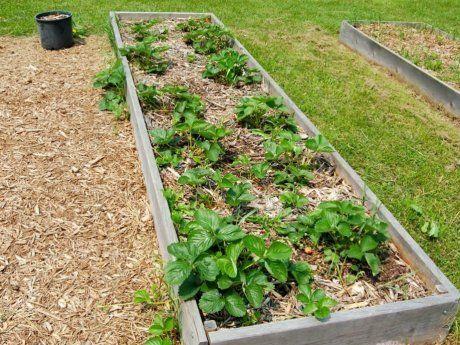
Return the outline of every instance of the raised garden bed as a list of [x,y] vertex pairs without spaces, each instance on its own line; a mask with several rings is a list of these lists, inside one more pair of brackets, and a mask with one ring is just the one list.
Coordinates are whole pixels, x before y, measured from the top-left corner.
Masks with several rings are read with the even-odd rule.
[[354,22],[343,21],[340,30],[340,41],[349,47],[357,51],[370,60],[386,67],[392,72],[416,87],[430,99],[444,106],[447,111],[458,117],[460,116],[460,76],[459,72],[460,64],[460,42],[454,37],[442,31],[423,23],[354,21]]
[[[169,262],[165,278],[182,285],[178,292],[190,300],[181,303],[180,320],[185,344],[238,344],[249,341],[253,344],[374,344],[390,340],[414,343],[430,342],[444,337],[457,310],[458,292],[337,152],[329,145],[313,125],[236,39],[228,39],[226,32],[220,32],[217,46],[194,41],[188,18],[209,18],[212,23],[224,27],[213,14],[111,12],[111,20],[117,45],[123,54],[122,61],[127,81],[126,93],[161,252],[168,262],[171,258],[168,247],[178,261],[186,261],[176,245],[178,229],[183,243],[198,246],[210,242],[201,252],[208,254],[203,265],[194,261],[199,277],[183,281],[184,270]],[[342,217],[336,235],[344,234],[340,244],[321,234],[319,222],[326,213],[328,218]],[[229,73],[221,73],[222,58],[245,62],[245,58],[225,49],[226,44],[232,46],[248,60]],[[157,37],[147,45],[154,48],[148,60],[142,59],[142,40],[153,35]],[[264,288],[250,289],[252,268],[264,277],[257,283]],[[231,250],[239,251],[234,263],[240,273],[233,275]],[[212,241],[202,236],[209,225],[216,234]],[[350,238],[358,238],[360,253],[354,255]],[[217,329],[205,331],[203,320],[216,322]],[[309,288],[321,290],[312,302],[308,296]],[[373,228],[366,240],[356,235]],[[190,285],[201,288],[190,294]],[[232,280],[230,289],[222,279]],[[392,239],[389,243],[381,235],[387,234]],[[365,209],[359,206],[359,200],[364,200]],[[200,300],[200,311],[193,295]],[[210,58],[208,52],[221,54]],[[317,317],[304,317],[311,312]],[[307,233],[299,233],[303,225]],[[300,290],[305,296],[296,298]],[[162,21],[148,22],[160,17]],[[299,129],[291,119],[298,121]],[[136,84],[143,106],[139,101]],[[311,269],[304,269],[307,262]]]

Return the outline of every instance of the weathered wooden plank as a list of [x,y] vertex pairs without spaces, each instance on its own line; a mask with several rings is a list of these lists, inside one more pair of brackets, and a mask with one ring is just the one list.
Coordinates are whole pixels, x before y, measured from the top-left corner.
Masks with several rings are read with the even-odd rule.
[[256,345],[277,345],[281,344],[312,345],[372,345],[390,341],[405,344],[433,344],[437,341],[444,338],[454,317],[457,304],[455,299],[445,296],[434,296],[416,300],[380,305],[382,306],[364,308],[357,310],[345,311],[334,313],[329,320],[322,322],[311,317],[277,322],[234,329],[227,329],[208,333],[210,345],[235,345],[239,344]]
[[[310,317],[248,327],[216,331],[208,333],[210,344],[230,345],[245,343],[256,345],[261,344],[267,345],[284,343],[285,345],[304,344],[374,344],[391,341],[418,343],[431,342],[439,337],[444,337],[456,313],[459,295],[455,288],[378,199],[366,186],[358,175],[338,153],[334,152],[329,157],[337,167],[338,174],[351,184],[355,191],[366,198],[368,207],[377,209],[381,218],[390,224],[391,238],[404,257],[428,284],[444,294],[409,301],[386,304],[381,306],[363,308],[335,313],[328,322],[321,322]],[[259,68],[263,77],[265,87],[270,93],[283,97],[287,106],[294,112],[298,122],[309,134],[316,135],[319,131],[243,46],[235,39],[235,48],[248,55],[250,66]],[[190,344],[206,344],[202,321],[195,300],[181,304],[180,321],[183,328],[182,335],[188,339]],[[157,199],[165,200],[161,193],[151,193],[152,214],[160,219],[155,223],[157,232],[174,230],[169,214],[166,202],[160,205]],[[140,160],[149,162],[155,168],[144,173],[154,182],[150,188],[160,190],[162,185],[147,135],[147,140],[140,140]],[[213,14],[141,13],[122,12],[124,19],[148,19],[156,17],[178,17],[201,16],[210,15],[215,23],[223,25]],[[138,115],[142,115],[130,72],[127,82],[132,91],[133,108]],[[134,125],[139,127],[139,132],[147,133],[142,116],[137,116]],[[129,71],[127,60],[123,57],[125,68]],[[162,213],[168,214],[165,218]]]
[[[120,56],[126,77],[126,99],[130,113],[130,119],[134,132],[137,149],[144,177],[151,213],[153,216],[160,252],[165,261],[169,260],[170,256],[167,250],[167,246],[172,243],[177,242],[178,238],[172,222],[166,199],[163,197],[163,186],[152,148],[144,118],[138,99],[134,82],[127,59]],[[204,345],[208,343],[197,305],[195,300],[185,302],[181,301],[179,309],[179,317],[181,328],[181,333],[182,339],[185,345]],[[115,14],[111,12],[110,16],[116,42],[118,49],[123,46]]]
[[[340,41],[352,49],[357,51],[370,60],[384,66],[417,88],[430,99],[441,104],[456,117],[460,117],[460,92],[456,90],[441,80],[430,74],[403,57],[381,44],[358,29],[348,22],[343,20],[340,31]],[[402,23],[397,24],[402,26]]]

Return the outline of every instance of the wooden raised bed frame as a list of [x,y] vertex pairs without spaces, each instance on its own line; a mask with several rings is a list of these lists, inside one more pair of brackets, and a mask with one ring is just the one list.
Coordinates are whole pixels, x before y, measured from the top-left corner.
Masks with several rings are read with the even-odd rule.
[[[328,156],[335,166],[338,174],[353,187],[357,194],[364,198],[368,207],[378,209],[378,216],[388,223],[393,242],[402,256],[422,279],[428,287],[438,293],[427,297],[333,313],[327,321],[319,321],[312,317],[308,317],[244,327],[206,332],[195,300],[180,303],[179,321],[183,343],[187,345],[234,345],[238,344],[265,345],[302,345],[313,344],[344,345],[377,344],[390,341],[414,344],[431,344],[444,338],[447,334],[457,312],[459,297],[457,290],[394,217],[343,158],[336,151]],[[177,241],[177,235],[173,225],[167,203],[162,193],[162,183],[127,58],[120,56],[126,76],[126,98],[131,115],[130,120],[134,130],[137,149],[141,163],[161,254],[165,260],[171,259],[166,249],[169,244]],[[265,86],[271,94],[282,97],[287,107],[294,113],[299,124],[310,135],[318,135],[319,131],[269,75],[236,39],[233,47],[248,56],[248,64],[259,69]],[[118,20],[145,20],[161,17],[168,18],[211,17],[214,23],[224,26],[212,13],[110,12],[110,19],[117,47],[121,49],[123,45],[118,26]]]
[[[449,85],[388,48],[374,39],[367,35],[354,25],[359,24],[368,24],[374,22],[368,21],[355,21],[351,22],[344,20],[341,25],[339,38],[341,42],[350,48],[358,52],[371,61],[379,64],[387,68],[392,72],[417,88],[426,96],[433,101],[439,103],[444,106],[446,110],[453,114],[455,117],[460,118],[460,92]],[[428,28],[434,30],[440,34],[454,40],[454,37],[425,23],[409,22],[386,22],[384,21],[379,23],[385,23],[397,25],[402,25],[419,28]]]

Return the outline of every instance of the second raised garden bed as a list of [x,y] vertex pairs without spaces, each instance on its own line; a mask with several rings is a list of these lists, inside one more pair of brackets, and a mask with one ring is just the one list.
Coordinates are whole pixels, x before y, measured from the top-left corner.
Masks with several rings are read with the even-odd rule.
[[[184,344],[376,344],[388,341],[416,344],[431,343],[445,337],[457,311],[458,292],[353,170],[319,133],[317,129],[237,40],[224,30],[221,22],[212,14],[113,12],[111,21],[126,77],[126,94],[160,248],[166,262],[166,279],[181,286],[176,292],[188,300],[180,303],[179,321]],[[189,18],[203,18],[195,22]]]
[[[382,65],[418,89],[430,99],[444,106],[446,110],[455,116],[460,118],[460,97],[459,84],[460,54],[459,43],[457,39],[424,23],[396,22],[343,21],[340,30],[340,41],[372,61]],[[430,52],[428,47],[423,53],[427,61],[418,63],[422,66],[415,65],[417,58],[410,50],[417,50],[419,45],[430,43],[424,41],[427,39],[433,41],[432,45],[440,44],[436,40],[442,40],[451,42],[444,50],[448,50],[453,60],[449,67],[453,76],[452,80],[442,80],[443,73],[436,72],[443,64],[434,50]],[[395,47],[404,45],[397,40],[405,41],[405,45],[409,46],[414,45],[413,49],[400,48],[400,55],[375,37],[378,36]],[[399,35],[391,32],[399,30]]]

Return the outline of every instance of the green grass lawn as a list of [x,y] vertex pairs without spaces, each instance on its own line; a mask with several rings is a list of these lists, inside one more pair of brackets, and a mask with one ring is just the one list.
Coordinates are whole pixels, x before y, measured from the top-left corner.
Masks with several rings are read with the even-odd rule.
[[[0,10],[0,34],[21,35],[35,33],[33,15],[40,11],[56,8],[71,10],[80,24],[90,26],[93,33],[103,33],[109,10],[174,11],[213,11],[234,33],[358,172],[377,195],[456,286],[460,288],[460,245],[459,241],[460,217],[460,127],[406,85],[393,78],[383,69],[371,64],[338,43],[338,29],[342,19],[371,19],[413,21],[424,21],[460,37],[460,4],[459,0],[429,1],[380,0],[376,1],[266,1],[261,0],[241,1],[120,1],[38,1],[24,0],[17,2],[3,0]],[[438,240],[431,240],[420,231],[421,221],[409,207],[412,202],[423,208],[426,217],[441,224],[442,234]]]

